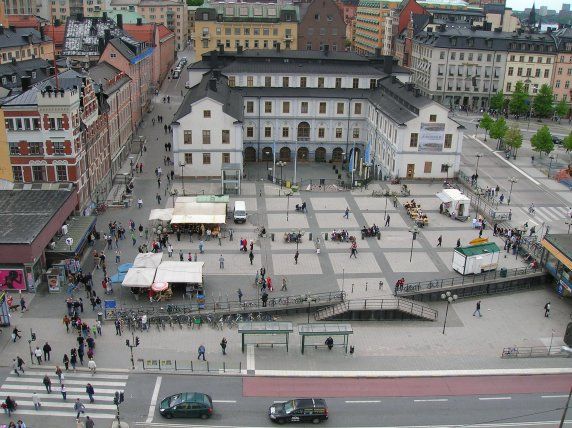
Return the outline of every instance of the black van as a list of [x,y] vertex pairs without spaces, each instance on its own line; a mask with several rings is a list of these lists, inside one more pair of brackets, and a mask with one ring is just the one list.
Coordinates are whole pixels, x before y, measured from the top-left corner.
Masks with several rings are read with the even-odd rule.
[[317,424],[324,420],[328,420],[328,409],[324,399],[310,398],[305,398],[301,399],[295,399],[280,403],[274,403],[269,409],[269,416],[271,420],[281,424],[287,422],[310,422]]

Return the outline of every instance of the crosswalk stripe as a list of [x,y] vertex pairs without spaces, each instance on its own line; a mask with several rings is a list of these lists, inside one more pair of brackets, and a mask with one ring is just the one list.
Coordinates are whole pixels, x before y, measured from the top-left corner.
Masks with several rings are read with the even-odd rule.
[[[20,415],[33,415],[37,416],[39,415],[44,416],[67,417],[71,417],[76,418],[76,413],[77,412],[73,411],[73,406],[70,412],[53,411],[39,410],[40,411],[32,410],[18,410],[12,414],[16,417]],[[91,413],[87,414],[93,419],[113,419],[117,416],[115,414]]]
[[[108,374],[101,374],[97,373],[92,376],[90,372],[69,372],[63,371],[65,378],[75,378],[98,379],[121,380],[127,381],[130,375]],[[52,373],[47,373],[44,371],[34,371],[28,370],[24,373],[19,373],[25,377],[34,377],[36,376],[42,378],[47,374],[52,379],[57,379],[56,375]],[[10,374],[13,375],[13,373]]]
[[[26,392],[20,392],[10,391],[8,395],[13,398],[30,398],[32,393]],[[36,393],[41,400],[46,399],[50,399],[54,397],[60,397],[62,393],[54,390],[52,394],[42,393]],[[74,400],[78,398],[84,400],[88,397],[84,390],[83,394],[72,394],[68,393],[67,396],[68,400]],[[99,396],[97,389],[95,396],[97,397],[97,401],[113,402],[114,396]]]
[[[71,380],[65,375],[63,383],[66,385],[85,385],[90,382],[94,387],[97,386],[125,386],[126,382],[107,382],[103,381],[91,380],[91,378],[87,378],[84,380]],[[29,378],[24,380],[25,382],[30,383],[34,383],[39,384],[43,386],[43,378],[39,378],[35,379]],[[4,381],[9,382],[18,382],[20,378],[16,377],[9,377]],[[57,384],[59,384],[58,377],[55,378]],[[53,380],[51,384],[54,384]]]
[[[45,407],[68,408],[73,408],[75,402],[69,399],[65,401],[54,402],[52,401],[42,401],[42,407],[47,406]],[[85,404],[86,405],[86,409],[91,410],[95,409],[106,410],[115,410],[116,406],[112,404],[111,405],[103,404],[89,403],[89,399]],[[22,406],[34,407],[33,401],[19,400],[17,402],[19,408]],[[97,400],[94,396],[96,403]]]
[[[26,390],[31,392],[36,391],[45,391],[45,387],[42,385],[30,385],[8,384],[2,384],[0,389],[4,391],[9,390]],[[98,393],[105,394],[115,394],[115,390],[116,391],[124,392],[122,389],[106,389],[98,388]],[[66,385],[67,392],[85,392],[85,387],[81,388],[70,387],[69,389]],[[57,392],[59,393],[60,385],[52,385],[52,393]]]

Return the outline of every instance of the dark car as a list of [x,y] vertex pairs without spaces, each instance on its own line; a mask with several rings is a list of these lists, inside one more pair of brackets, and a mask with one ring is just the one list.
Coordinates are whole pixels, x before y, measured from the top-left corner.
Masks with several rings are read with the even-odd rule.
[[167,418],[180,417],[199,417],[203,419],[209,419],[213,412],[213,406],[211,397],[206,394],[195,392],[189,392],[185,393],[180,393],[167,397],[161,401],[159,410],[161,415]]
[[295,399],[279,403],[274,403],[269,409],[269,416],[271,420],[280,423],[280,424],[288,422],[310,422],[317,424],[324,420],[328,420],[328,409],[324,399],[308,398],[304,398],[302,399]]
[[563,142],[563,140],[556,136],[552,136],[552,138],[553,144],[557,145],[561,145]]

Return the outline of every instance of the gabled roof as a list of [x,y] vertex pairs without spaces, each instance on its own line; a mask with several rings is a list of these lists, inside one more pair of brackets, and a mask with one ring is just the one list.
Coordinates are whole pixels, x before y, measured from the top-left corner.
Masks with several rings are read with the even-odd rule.
[[48,24],[44,28],[44,34],[48,36],[54,40],[54,45],[62,47],[64,43],[66,26],[62,25],[56,26]]
[[123,40],[119,38],[114,38],[109,41],[109,45],[110,44],[123,56],[131,62],[137,55],[137,46],[131,43],[127,43]]
[[52,40],[48,37],[44,36],[44,39],[42,39],[40,32],[33,28],[17,28],[13,27],[13,29],[0,27],[0,49],[12,47],[27,46],[31,43],[34,44],[38,44]]
[[[38,58],[20,61],[8,62],[0,65],[0,79],[7,76],[7,83],[1,83],[1,87],[12,89],[17,88],[21,88],[21,77],[27,75],[31,77],[31,83],[33,84],[45,79],[51,75],[52,64],[46,60]],[[16,76],[16,82],[13,82],[12,77]],[[35,72],[35,77],[32,76],[32,72]]]
[[174,37],[174,32],[168,29],[165,25],[161,24],[158,24],[159,35],[159,39],[161,40],[170,35],[173,35]]
[[[108,95],[116,91],[131,80],[129,76],[128,76],[112,65],[104,61],[103,61],[92,67],[91,66],[86,74],[93,79],[96,92],[102,91],[104,93]],[[120,74],[122,76],[117,79]]]
[[156,23],[148,23],[139,25],[137,24],[124,24],[123,27],[124,31],[136,40],[142,42],[154,45],[155,39]]
[[33,28],[39,31],[39,27],[43,24],[48,22],[47,20],[39,16],[31,15],[6,15],[8,22],[9,26],[13,26],[19,28]]

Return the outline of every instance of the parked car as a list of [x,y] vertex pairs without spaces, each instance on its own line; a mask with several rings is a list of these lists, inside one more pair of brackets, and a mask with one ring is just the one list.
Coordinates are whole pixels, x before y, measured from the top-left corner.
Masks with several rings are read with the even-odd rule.
[[561,145],[563,142],[564,141],[560,138],[556,136],[552,136],[552,138],[553,144],[557,145]]
[[282,424],[288,422],[311,422],[316,424],[328,419],[328,409],[324,399],[314,398],[303,398],[301,399],[294,399],[280,403],[274,403],[269,409],[269,416],[272,421]]
[[181,417],[190,418],[199,417],[203,419],[209,419],[213,412],[213,405],[211,397],[207,394],[196,392],[187,392],[173,395],[167,397],[161,401],[159,411],[161,415],[169,419],[175,417]]

